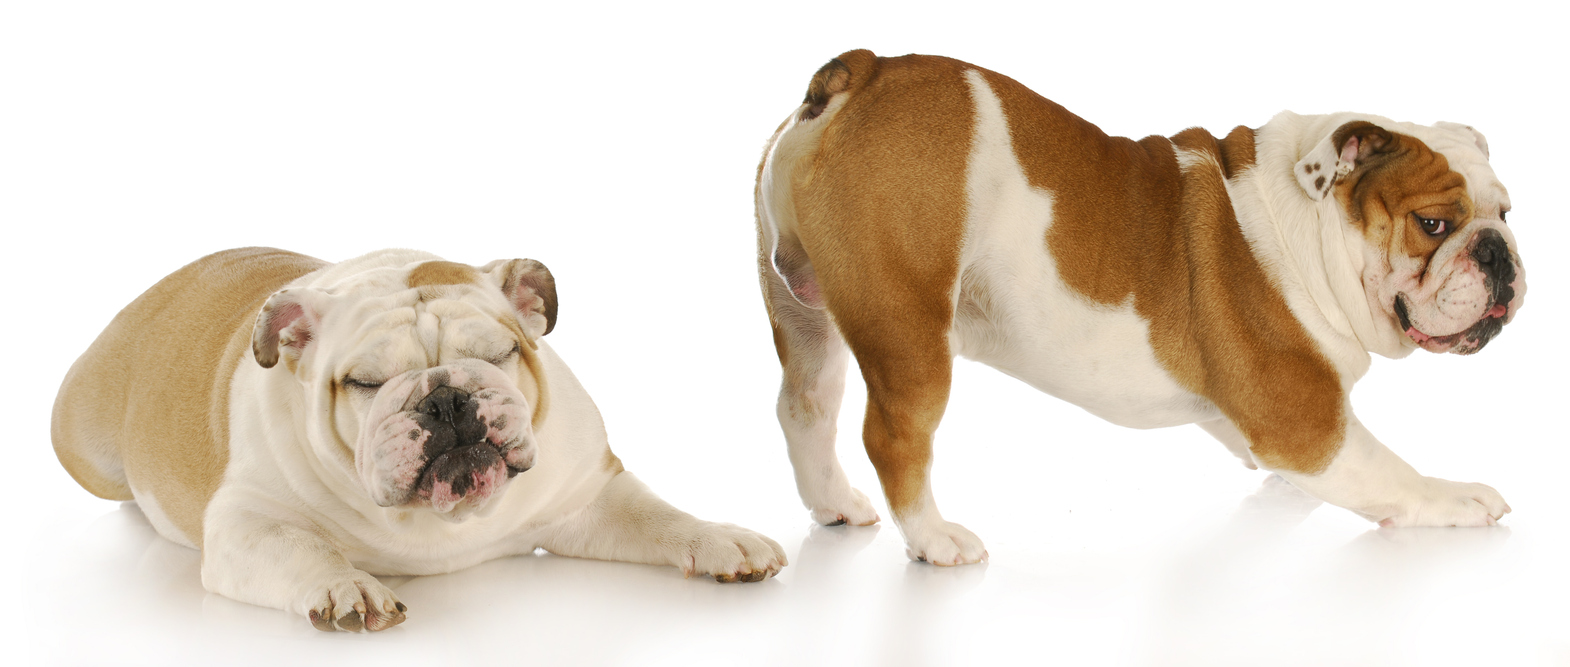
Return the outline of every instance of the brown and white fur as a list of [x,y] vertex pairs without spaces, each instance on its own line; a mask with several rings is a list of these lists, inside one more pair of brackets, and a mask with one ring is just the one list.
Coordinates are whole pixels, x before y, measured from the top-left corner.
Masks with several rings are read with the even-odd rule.
[[123,310],[70,370],[57,396],[51,431],[61,464],[88,490],[106,499],[135,500],[161,536],[202,551],[202,581],[208,591],[306,616],[318,630],[380,630],[404,621],[406,606],[372,575],[439,574],[542,547],[560,555],[671,565],[726,581],[759,581],[778,571],[787,561],[778,543],[738,526],[701,521],[664,503],[622,466],[609,449],[602,419],[589,395],[542,337],[554,327],[557,311],[554,279],[542,264],[529,260],[497,261],[479,269],[412,250],[385,250],[335,265],[273,248],[246,248],[211,254],[169,275]]
[[850,487],[834,453],[835,426],[849,351],[860,366],[869,394],[862,438],[911,558],[947,565],[977,562],[987,555],[978,537],[941,516],[928,484],[932,435],[946,407],[954,355],[979,360],[1117,424],[1143,429],[1197,422],[1250,466],[1273,470],[1307,492],[1384,525],[1488,525],[1510,510],[1493,488],[1421,476],[1359,424],[1348,400],[1351,386],[1370,366],[1370,352],[1400,358],[1420,345],[1434,351],[1476,352],[1516,314],[1525,292],[1524,276],[1504,214],[1510,200],[1489,166],[1483,135],[1462,125],[1418,126],[1363,114],[1304,116],[1283,112],[1257,130],[1239,126],[1221,140],[1198,128],[1136,141],[1110,136],[1007,77],[953,59],[914,55],[888,59],[853,50],[825,65],[767,145],[756,185],[760,278],[784,375],[777,409],[803,501],[818,522],[868,524],[879,519],[867,497]]

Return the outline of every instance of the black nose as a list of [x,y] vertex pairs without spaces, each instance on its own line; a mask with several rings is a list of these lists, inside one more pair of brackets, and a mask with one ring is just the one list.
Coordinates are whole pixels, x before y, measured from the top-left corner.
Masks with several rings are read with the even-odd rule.
[[1485,275],[1485,284],[1492,294],[1494,304],[1507,304],[1513,299],[1514,293],[1510,285],[1516,279],[1516,274],[1507,243],[1499,231],[1489,228],[1481,231],[1470,255]]
[[485,437],[487,428],[478,416],[479,403],[466,392],[449,386],[443,386],[434,390],[417,404],[415,419],[420,426],[431,433],[424,446],[426,456],[435,456],[457,447],[475,444]]

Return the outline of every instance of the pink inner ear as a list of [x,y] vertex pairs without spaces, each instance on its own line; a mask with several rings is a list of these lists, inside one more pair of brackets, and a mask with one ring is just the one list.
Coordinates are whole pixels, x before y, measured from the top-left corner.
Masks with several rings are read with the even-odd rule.
[[1340,161],[1347,164],[1355,164],[1358,153],[1360,141],[1358,137],[1354,135],[1348,139],[1343,147],[1339,157]]
[[536,311],[544,310],[544,300],[537,294],[536,290],[530,287],[519,285],[515,290],[512,296],[515,309],[521,314],[528,315]]
[[[305,315],[304,308],[300,303],[288,302],[277,307],[269,319],[268,326],[272,338],[277,338],[280,332],[292,326]],[[311,333],[308,326],[294,327],[293,335],[287,344],[291,347],[303,349],[311,340]]]

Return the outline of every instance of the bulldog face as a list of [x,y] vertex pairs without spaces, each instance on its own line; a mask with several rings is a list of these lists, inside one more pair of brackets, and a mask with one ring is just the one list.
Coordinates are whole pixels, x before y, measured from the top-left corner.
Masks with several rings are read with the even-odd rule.
[[1431,127],[1389,123],[1389,129],[1365,120],[1342,124],[1296,167],[1299,181],[1312,194],[1333,195],[1347,222],[1362,237],[1364,265],[1361,278],[1372,312],[1402,334],[1403,343],[1436,352],[1475,353],[1496,336],[1522,306],[1525,290],[1524,272],[1511,231],[1505,221],[1510,205],[1508,194],[1487,163],[1486,140],[1470,127],[1446,123]]
[[435,260],[366,271],[324,288],[287,289],[274,295],[259,314],[252,347],[261,366],[271,368],[281,359],[306,389],[304,410],[312,444],[321,460],[341,463],[343,474],[379,506],[431,511],[452,522],[489,512],[511,478],[533,467],[537,455],[533,428],[543,415],[545,388],[535,352],[537,338],[553,328],[555,312],[554,282],[545,266],[531,260],[495,262],[482,269]]

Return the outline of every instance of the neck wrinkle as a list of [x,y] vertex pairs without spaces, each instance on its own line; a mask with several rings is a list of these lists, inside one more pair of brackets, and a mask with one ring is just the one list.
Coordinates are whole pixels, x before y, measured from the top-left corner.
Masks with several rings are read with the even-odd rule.
[[[1321,353],[1340,370],[1344,385],[1357,380],[1369,367],[1367,336],[1371,328],[1358,326],[1348,314],[1367,313],[1366,298],[1362,297],[1360,272],[1356,270],[1362,261],[1353,262],[1339,228],[1340,222],[1334,211],[1334,199],[1314,205],[1295,199],[1303,196],[1294,182],[1290,189],[1268,181],[1273,164],[1265,161],[1228,182],[1238,220],[1257,257],[1277,284],[1289,307],[1321,347]],[[1331,275],[1353,275],[1356,300],[1349,304],[1345,290],[1336,290]],[[1289,174],[1296,157],[1292,157],[1282,173]]]

